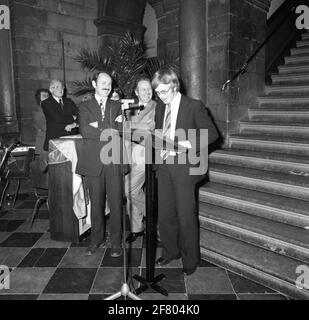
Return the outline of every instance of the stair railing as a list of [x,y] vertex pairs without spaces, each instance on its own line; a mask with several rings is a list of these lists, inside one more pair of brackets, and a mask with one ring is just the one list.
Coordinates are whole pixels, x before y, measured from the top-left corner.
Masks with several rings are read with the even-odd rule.
[[222,91],[225,91],[226,87],[232,82],[240,76],[238,75],[244,74],[247,70],[250,63],[265,45],[272,37],[283,24],[288,18],[290,14],[295,12],[296,7],[294,5],[289,11],[289,12],[280,22],[276,27],[265,39],[251,55],[246,61],[234,75],[233,77],[225,82],[222,87]]
[[[283,24],[289,17],[291,13],[295,13],[296,7],[294,6],[290,8],[289,12],[280,22],[274,29],[257,48],[246,61],[240,68],[233,76],[233,77],[225,82],[222,87],[222,91],[225,91],[231,83],[241,75],[245,73],[247,70],[250,63],[256,56],[265,45],[273,36]],[[226,112],[226,129],[225,142],[225,146],[229,147],[229,137],[230,115],[230,107],[229,103],[227,103]]]

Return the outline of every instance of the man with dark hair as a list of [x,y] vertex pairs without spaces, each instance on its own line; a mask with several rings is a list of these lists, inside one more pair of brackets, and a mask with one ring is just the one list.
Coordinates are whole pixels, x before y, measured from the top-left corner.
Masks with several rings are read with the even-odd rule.
[[110,223],[109,228],[112,247],[110,254],[113,257],[118,257],[122,254],[121,243],[121,226],[122,204],[122,168],[120,163],[111,162],[110,164],[104,163],[100,157],[101,151],[109,144],[101,137],[107,132],[112,131],[118,133],[119,129],[118,119],[121,114],[121,103],[108,99],[112,86],[112,77],[104,71],[95,75],[93,78],[92,84],[95,90],[95,94],[93,98],[80,104],[79,109],[79,120],[80,132],[83,138],[81,149],[78,155],[78,160],[76,169],[76,173],[85,176],[86,184],[89,191],[91,206],[91,243],[87,250],[88,255],[93,254],[99,247],[104,245],[106,241],[106,225],[105,212],[106,196],[108,197],[110,208]]
[[[196,155],[202,155],[202,141],[204,137],[200,135],[203,129],[208,129],[208,144],[216,141],[218,137],[217,131],[203,103],[183,95],[179,91],[179,81],[175,72],[167,68],[163,68],[155,73],[152,82],[152,86],[160,100],[157,105],[155,119],[156,129],[161,129],[164,138],[174,140],[180,131],[185,134],[185,140],[177,142],[182,148],[174,150],[161,149],[158,156],[161,161],[157,166],[158,188],[158,217],[160,236],[162,247],[162,256],[157,259],[157,264],[163,266],[175,259],[182,258],[184,275],[189,275],[195,272],[200,260],[198,213],[196,203],[196,185],[206,173],[202,170],[192,176],[190,168],[196,166],[189,163],[189,153],[194,151]],[[195,129],[196,136],[194,140],[189,134],[189,129]],[[183,163],[179,160],[184,156],[187,162]],[[207,153],[205,157],[207,162]]]
[[46,136],[44,144],[44,150],[48,151],[49,145],[49,140],[58,138],[62,136],[78,134],[77,125],[77,118],[78,110],[74,102],[70,99],[64,97],[64,88],[62,82],[58,80],[52,80],[49,89],[51,96],[47,99],[42,102],[42,107],[46,120]]

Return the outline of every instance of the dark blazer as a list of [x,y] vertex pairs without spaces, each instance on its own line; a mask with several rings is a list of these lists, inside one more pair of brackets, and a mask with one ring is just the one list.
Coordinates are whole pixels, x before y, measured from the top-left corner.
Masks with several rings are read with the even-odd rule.
[[[200,100],[196,100],[183,95],[182,94],[179,109],[176,124],[176,129],[183,129],[186,135],[186,140],[189,140],[192,146],[195,146],[195,152],[197,157],[202,156],[201,152],[205,147],[214,142],[219,138],[218,132],[212,120],[206,107]],[[156,129],[163,129],[163,125],[166,106],[160,101],[157,106],[156,111],[155,117]],[[200,129],[208,129],[208,141],[206,141],[206,145],[200,145]],[[188,133],[188,129],[196,129],[196,141],[192,141]],[[186,162],[185,166],[189,167],[197,167],[201,165],[200,161],[195,165],[189,163],[188,153],[187,151]],[[178,163],[178,155],[175,158],[175,163]],[[205,165],[208,166],[207,159],[205,159]],[[155,166],[155,169],[158,169],[158,166]],[[204,156],[208,157],[208,153]],[[207,168],[204,169],[207,171]]]
[[78,130],[73,129],[70,133],[66,133],[65,128],[68,124],[72,124],[74,121],[73,115],[78,116],[78,110],[74,102],[70,99],[66,98],[62,98],[64,105],[63,110],[59,103],[52,97],[50,97],[42,102],[42,107],[46,120],[46,138],[44,144],[44,150],[48,151],[49,144],[49,140],[58,138],[62,136],[72,135],[73,134],[77,134]]
[[[106,104],[104,121],[102,121],[102,111],[94,96],[91,100],[82,102],[79,107],[79,124],[80,132],[83,138],[78,149],[78,160],[76,170],[77,174],[89,176],[99,176],[103,168],[103,164],[100,158],[100,154],[104,146],[111,145],[109,141],[99,141],[103,130],[108,129],[113,129],[114,133],[120,138],[119,132],[120,133],[122,125],[115,121],[118,116],[121,115],[121,105],[118,101],[107,100]],[[112,163],[105,166],[112,170],[114,175],[121,175],[123,169],[119,163]],[[118,156],[117,151],[122,152],[122,139],[116,139],[115,142],[120,141],[119,145],[115,145],[115,149],[113,149],[113,155]],[[98,128],[91,126],[90,123],[94,123],[98,121]],[[128,166],[126,166],[124,171],[128,172]]]

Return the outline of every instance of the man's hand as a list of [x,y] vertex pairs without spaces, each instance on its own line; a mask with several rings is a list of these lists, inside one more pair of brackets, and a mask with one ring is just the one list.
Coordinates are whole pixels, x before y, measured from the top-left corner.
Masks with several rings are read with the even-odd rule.
[[73,124],[70,124],[65,127],[65,131],[67,132],[71,132],[72,129],[76,128],[77,124],[76,126],[76,123],[71,123]]

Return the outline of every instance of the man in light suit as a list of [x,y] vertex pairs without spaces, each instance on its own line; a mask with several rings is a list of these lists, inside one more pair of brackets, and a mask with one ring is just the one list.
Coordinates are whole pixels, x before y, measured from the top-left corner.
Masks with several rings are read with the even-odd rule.
[[[161,129],[164,138],[174,140],[177,131],[181,128],[187,137],[178,142],[181,148],[175,152],[165,149],[159,150],[158,159],[162,160],[160,164],[156,165],[158,182],[158,219],[160,236],[162,247],[162,256],[157,259],[156,263],[161,266],[165,265],[175,259],[182,258],[183,272],[186,276],[194,273],[200,261],[199,230],[198,215],[196,201],[196,185],[205,175],[207,171],[192,175],[190,170],[193,166],[188,155],[192,150],[198,155],[202,155],[202,134],[202,129],[208,129],[208,144],[218,140],[218,133],[203,103],[183,95],[179,91],[179,81],[175,72],[167,68],[163,68],[156,72],[152,80],[152,86],[160,100],[157,105],[155,118],[156,130]],[[190,129],[196,129],[196,139],[192,139],[189,134]],[[185,163],[178,160],[184,155]],[[208,155],[205,155],[207,161]]]
[[110,254],[113,257],[118,257],[122,254],[121,243],[122,188],[122,176],[123,168],[120,163],[114,163],[106,164],[100,156],[103,149],[108,145],[108,141],[102,140],[102,133],[110,131],[118,132],[119,128],[118,119],[121,114],[121,104],[117,101],[113,101],[108,99],[112,86],[112,79],[110,75],[104,72],[94,75],[92,83],[95,90],[95,94],[93,98],[80,104],[79,109],[79,121],[80,131],[83,138],[82,145],[78,153],[78,160],[76,169],[76,173],[85,176],[86,184],[89,190],[91,205],[91,243],[86,252],[89,255],[93,254],[99,247],[104,245],[106,241],[105,224],[105,212],[106,196],[108,197],[111,212],[110,215],[110,235],[112,247]]
[[58,138],[62,136],[73,135],[78,133],[78,125],[76,120],[77,118],[78,110],[74,102],[70,99],[64,97],[64,88],[62,82],[58,80],[52,80],[49,89],[51,93],[50,97],[42,102],[42,107],[46,120],[46,136],[43,149],[48,152],[49,144],[49,140]]
[[[126,176],[125,183],[125,190],[127,198],[127,210],[129,214],[131,227],[131,232],[127,238],[127,242],[131,243],[144,234],[143,218],[145,214],[145,194],[143,188],[145,181],[145,147],[142,143],[132,142],[127,140],[126,143],[127,151],[131,154],[132,162],[130,173]],[[144,110],[139,110],[130,118],[136,129],[140,124],[144,130],[148,130],[153,131],[155,126],[154,120],[156,103],[152,98],[153,96],[153,92],[150,79],[146,77],[142,77],[137,79],[135,87],[135,93],[138,99],[139,105],[144,106]]]

